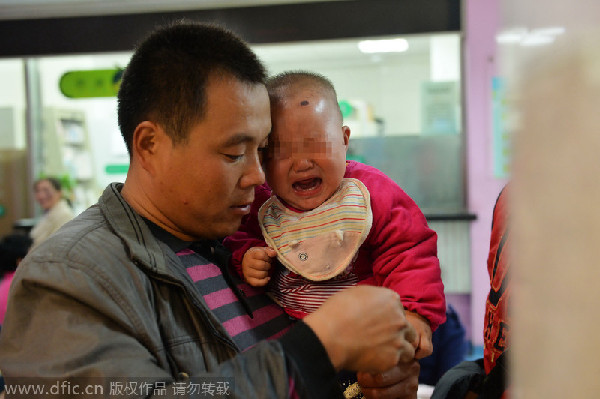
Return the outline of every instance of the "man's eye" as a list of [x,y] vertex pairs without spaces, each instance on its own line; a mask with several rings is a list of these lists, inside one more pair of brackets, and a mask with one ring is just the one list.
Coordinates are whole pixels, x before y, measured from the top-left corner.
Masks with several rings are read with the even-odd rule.
[[236,161],[240,159],[245,155],[243,154],[223,154],[232,161]]

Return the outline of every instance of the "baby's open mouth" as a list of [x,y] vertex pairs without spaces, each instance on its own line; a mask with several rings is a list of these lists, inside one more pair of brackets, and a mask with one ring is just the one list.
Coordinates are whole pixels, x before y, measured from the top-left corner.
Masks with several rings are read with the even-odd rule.
[[317,187],[321,184],[322,180],[321,178],[308,178],[310,179],[301,180],[296,182],[292,184],[293,189],[299,191],[305,191],[313,189]]

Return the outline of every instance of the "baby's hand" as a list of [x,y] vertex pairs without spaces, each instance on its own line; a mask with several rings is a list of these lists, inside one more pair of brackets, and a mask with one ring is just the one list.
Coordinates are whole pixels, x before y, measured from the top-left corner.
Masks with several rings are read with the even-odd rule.
[[421,359],[432,354],[433,350],[432,337],[432,331],[428,321],[417,313],[405,310],[406,318],[409,323],[413,326],[416,331],[416,338],[412,345],[415,347],[415,359]]
[[244,278],[248,284],[257,287],[266,285],[270,281],[269,272],[272,260],[276,255],[276,251],[274,249],[267,247],[253,247],[248,249],[244,255],[242,262],[242,271]]

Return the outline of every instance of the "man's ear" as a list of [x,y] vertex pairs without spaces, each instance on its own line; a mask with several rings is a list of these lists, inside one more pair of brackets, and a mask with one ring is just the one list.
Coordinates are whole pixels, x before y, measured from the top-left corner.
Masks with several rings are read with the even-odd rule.
[[161,139],[164,132],[160,126],[150,121],[142,121],[136,128],[133,135],[132,148],[133,157],[136,157],[142,168],[150,172],[153,170],[152,165]]

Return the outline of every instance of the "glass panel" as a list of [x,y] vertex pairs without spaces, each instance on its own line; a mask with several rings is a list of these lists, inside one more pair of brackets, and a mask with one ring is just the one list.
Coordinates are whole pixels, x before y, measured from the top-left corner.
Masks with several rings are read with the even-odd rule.
[[0,120],[0,237],[11,232],[15,221],[29,216],[29,198],[30,192],[28,170],[27,145],[25,115],[26,94],[25,87],[24,67],[22,59],[2,59],[0,63]]
[[68,189],[75,211],[80,212],[96,201],[102,189],[112,181],[124,181],[129,159],[118,128],[116,93],[121,69],[125,67],[131,55],[130,53],[43,57],[36,59],[40,81],[41,102],[44,127],[41,135],[42,153],[37,170],[43,175],[56,175],[65,183]]
[[26,101],[25,92],[24,67],[22,59],[5,59],[0,61],[0,88],[0,116],[1,120],[0,127],[0,149],[24,149],[26,145],[26,139],[24,121],[24,113]]
[[[344,123],[351,128],[350,157],[374,166],[390,176],[427,212],[434,213],[464,211],[463,146],[461,117],[460,50],[460,35],[456,33],[443,34],[383,37],[262,45],[253,47],[266,64],[271,75],[288,70],[310,70],[327,76],[335,85],[344,117]],[[400,39],[404,40],[404,52],[362,52],[358,47],[368,40],[379,46]]]
[[[392,177],[427,213],[464,211],[464,185],[462,168],[464,156],[461,116],[460,51],[460,35],[456,33],[429,35],[415,35],[403,37],[408,48],[403,52],[387,52],[363,53],[359,48],[359,41],[400,39],[396,37],[381,37],[260,45],[252,46],[272,74],[292,69],[304,69],[318,72],[330,78],[335,85],[344,115],[344,121],[351,129],[350,157],[375,166]],[[117,126],[116,97],[84,98],[70,98],[64,95],[85,95],[86,90],[109,91],[110,87],[82,87],[94,83],[91,77],[79,81],[71,76],[71,82],[65,83],[65,74],[75,71],[106,70],[116,71],[126,65],[131,53],[44,57],[37,59],[44,120],[42,168],[41,173],[66,175],[73,185],[72,195],[80,210],[94,202],[101,189],[111,181],[124,181],[128,157]],[[68,142],[67,134],[84,134],[79,143]]]

